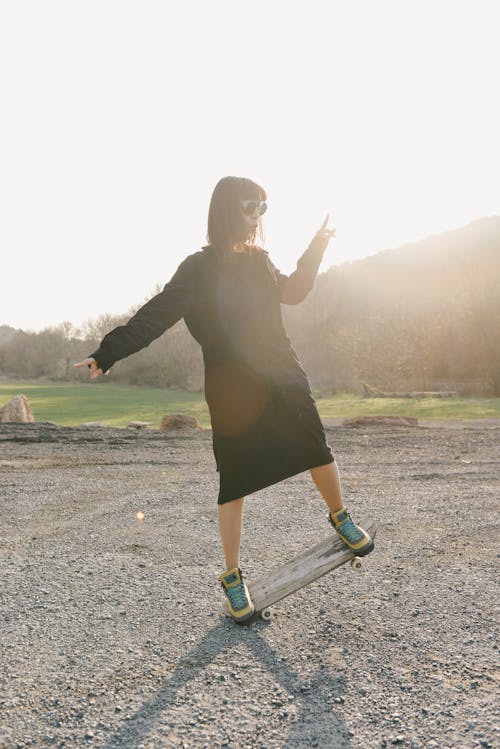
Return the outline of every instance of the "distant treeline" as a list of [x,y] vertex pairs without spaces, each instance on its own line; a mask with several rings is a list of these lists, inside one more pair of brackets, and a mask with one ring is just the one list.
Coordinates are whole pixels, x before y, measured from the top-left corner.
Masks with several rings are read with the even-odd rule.
[[[283,307],[286,327],[293,344],[308,373],[313,388],[325,394],[343,391],[361,391],[364,382],[381,390],[455,390],[461,394],[500,395],[500,216],[474,222],[461,229],[331,269],[319,276],[313,290],[304,303],[296,307]],[[89,374],[73,368],[72,363],[87,356],[110,329],[126,322],[134,310],[121,317],[103,315],[76,331],[68,321],[35,334],[0,326],[0,374],[10,377],[70,380],[87,379]],[[181,321],[146,349],[113,366],[113,381],[131,384],[199,390],[203,388],[203,362],[198,346]]]

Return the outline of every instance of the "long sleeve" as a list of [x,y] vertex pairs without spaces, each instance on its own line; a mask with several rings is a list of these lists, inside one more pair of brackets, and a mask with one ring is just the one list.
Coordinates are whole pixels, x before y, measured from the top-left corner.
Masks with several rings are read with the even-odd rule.
[[297,262],[296,270],[288,276],[280,272],[272,263],[268,257],[267,260],[270,268],[275,277],[276,282],[280,290],[281,303],[292,305],[298,304],[303,301],[312,288],[325,251],[328,244],[328,240],[316,234],[307,249]]
[[160,293],[143,305],[127,323],[114,329],[104,337],[98,349],[90,355],[95,360],[104,373],[116,362],[144,348],[182,318],[189,310],[194,295],[193,268],[193,259],[196,255],[191,255],[182,262],[173,276]]

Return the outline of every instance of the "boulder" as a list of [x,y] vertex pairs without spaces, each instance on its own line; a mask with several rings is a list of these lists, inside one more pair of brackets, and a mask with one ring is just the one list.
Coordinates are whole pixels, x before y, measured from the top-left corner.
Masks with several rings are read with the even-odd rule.
[[201,429],[203,428],[195,417],[188,415],[177,413],[167,414],[161,419],[160,430],[164,431],[174,429]]
[[98,427],[104,427],[104,425],[102,422],[96,421],[94,422],[86,422],[81,424],[82,427],[87,427],[91,428]]
[[0,411],[0,422],[9,422],[26,423],[35,421],[30,403],[24,394],[19,394],[6,403]]
[[140,421],[130,421],[127,426],[131,428],[142,429],[150,427],[152,424],[152,422]]
[[418,426],[418,421],[416,417],[393,416],[375,416],[364,416],[354,417],[346,419],[342,422],[342,426],[352,427],[363,426],[368,426],[372,425],[377,426]]

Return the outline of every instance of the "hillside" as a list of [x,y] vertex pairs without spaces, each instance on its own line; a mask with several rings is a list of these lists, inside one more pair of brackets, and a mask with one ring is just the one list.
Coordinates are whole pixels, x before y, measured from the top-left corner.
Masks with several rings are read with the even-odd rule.
[[398,248],[385,250],[357,262],[374,265],[382,263],[398,268],[414,269],[437,268],[447,269],[456,262],[469,262],[471,255],[471,250],[476,249],[480,256],[488,257],[500,261],[500,216],[491,216],[476,220],[463,227],[434,235],[419,241],[406,244]]
[[475,221],[464,227],[349,263],[333,267],[318,277],[313,291],[301,309],[285,309],[287,328],[316,386],[337,389],[360,389],[362,382],[376,382],[381,388],[442,389],[457,389],[464,393],[498,394],[500,390],[500,217],[494,216]]
[[420,302],[435,304],[461,296],[466,303],[473,304],[489,293],[495,292],[500,304],[500,295],[496,292],[500,283],[500,216],[493,216],[472,222],[464,227],[405,245],[399,248],[382,251],[372,256],[328,269],[318,280],[311,302],[323,300],[324,295],[343,299],[350,309],[357,307],[361,310],[371,303],[386,305],[397,303],[406,305],[410,302],[418,307]]

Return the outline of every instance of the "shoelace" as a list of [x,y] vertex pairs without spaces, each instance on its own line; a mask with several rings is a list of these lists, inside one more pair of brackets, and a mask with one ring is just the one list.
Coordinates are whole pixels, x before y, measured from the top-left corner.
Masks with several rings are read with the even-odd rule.
[[227,594],[230,599],[233,609],[237,610],[245,607],[248,603],[243,585],[243,583],[238,583],[236,586],[226,589]]
[[349,517],[338,529],[343,536],[345,536],[350,543],[355,543],[359,541],[364,536],[354,523],[350,517]]

